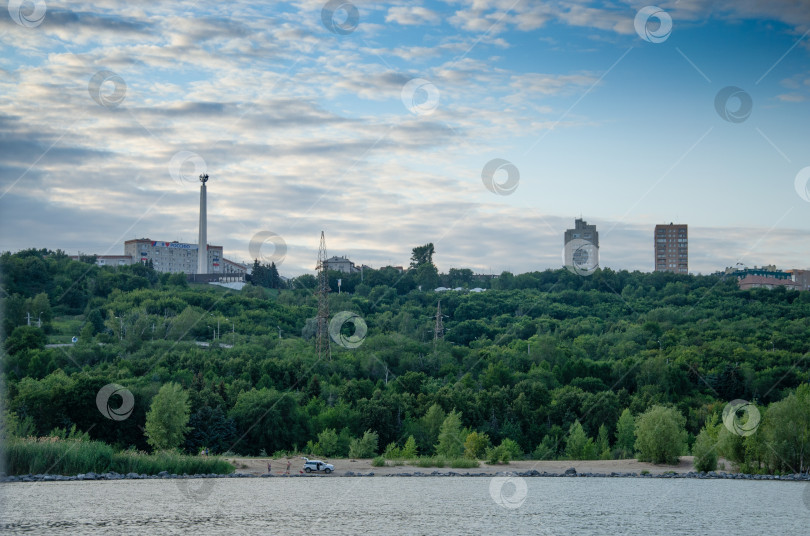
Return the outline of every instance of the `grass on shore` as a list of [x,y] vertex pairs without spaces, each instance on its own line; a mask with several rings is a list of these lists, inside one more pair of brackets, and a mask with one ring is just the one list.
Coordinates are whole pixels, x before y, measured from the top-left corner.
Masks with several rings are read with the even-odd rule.
[[161,452],[154,454],[127,451],[119,452],[106,443],[95,441],[68,440],[51,437],[44,438],[13,438],[6,441],[1,450],[6,459],[6,473],[10,475],[31,474],[49,474],[72,475],[91,472],[100,473],[109,472],[146,474],[150,475],[165,471],[174,474],[229,474],[235,469],[231,464],[217,457],[205,457],[184,455],[173,452]]
[[[474,468],[479,467],[479,461],[467,458],[458,458],[450,459],[439,456],[434,457],[420,457],[416,459],[407,461],[408,465],[416,466],[422,468],[427,468],[434,467],[443,468],[447,466],[451,468]],[[385,457],[380,456],[372,459],[372,466],[377,467],[390,466],[397,466],[405,464],[405,460],[390,460],[386,461]]]

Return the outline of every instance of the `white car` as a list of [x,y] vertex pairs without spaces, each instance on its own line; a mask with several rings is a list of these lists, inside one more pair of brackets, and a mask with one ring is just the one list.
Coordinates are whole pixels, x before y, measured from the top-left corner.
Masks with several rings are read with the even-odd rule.
[[324,473],[329,474],[334,470],[334,466],[320,460],[311,460],[305,457],[304,456],[305,463],[303,469],[306,473],[317,472],[323,471]]

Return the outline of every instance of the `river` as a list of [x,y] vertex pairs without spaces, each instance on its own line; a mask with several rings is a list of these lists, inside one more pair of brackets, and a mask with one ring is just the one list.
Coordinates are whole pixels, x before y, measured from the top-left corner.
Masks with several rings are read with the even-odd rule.
[[349,535],[364,534],[521,535],[677,535],[727,536],[778,534],[795,536],[810,534],[810,482],[791,482],[681,479],[676,480],[612,478],[368,477],[275,478],[261,479],[139,480],[23,483],[0,484],[0,533],[59,534],[322,534]]

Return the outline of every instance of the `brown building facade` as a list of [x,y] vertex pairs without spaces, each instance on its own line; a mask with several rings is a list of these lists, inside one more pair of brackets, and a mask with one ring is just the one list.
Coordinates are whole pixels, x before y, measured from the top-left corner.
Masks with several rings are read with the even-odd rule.
[[655,267],[655,271],[661,271],[688,274],[688,226],[685,224],[675,224],[671,223],[667,225],[656,225],[654,233]]

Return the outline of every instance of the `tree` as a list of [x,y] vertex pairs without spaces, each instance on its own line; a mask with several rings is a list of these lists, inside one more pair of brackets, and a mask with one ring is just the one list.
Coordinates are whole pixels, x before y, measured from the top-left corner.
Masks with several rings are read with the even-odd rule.
[[612,459],[609,442],[609,434],[606,426],[603,424],[599,426],[596,444],[596,451],[600,459],[607,460]]
[[408,459],[412,459],[416,458],[418,454],[417,445],[413,435],[410,435],[407,440],[401,452],[403,458]]
[[264,265],[256,259],[253,265],[250,277],[250,280],[253,285],[268,288],[281,288],[281,279],[274,262],[268,265]]
[[23,419],[19,418],[16,413],[5,410],[2,415],[2,420],[0,420],[0,440],[5,440],[10,437],[26,437],[34,435],[35,430],[34,421],[31,416],[27,416]]
[[697,471],[706,472],[717,470],[718,455],[715,442],[712,439],[705,426],[699,433],[695,440],[694,444],[692,448],[692,453],[694,457],[694,466]]
[[468,434],[464,442],[464,456],[473,459],[480,459],[484,454],[487,448],[490,444],[490,440],[487,434],[474,431]]
[[616,431],[616,439],[615,446],[618,451],[620,458],[627,458],[633,455],[635,439],[635,420],[630,410],[626,408],[621,414],[617,422]]
[[236,437],[236,426],[233,419],[227,418],[221,407],[203,406],[190,416],[188,423],[190,430],[186,437],[185,448],[189,453],[197,453],[203,448],[208,448],[211,453],[222,453],[231,448]]
[[435,289],[438,285],[439,277],[437,268],[431,264],[424,264],[416,268],[416,273],[414,277],[414,282],[424,290],[428,290]]
[[278,289],[282,287],[282,281],[280,275],[276,266],[274,262],[271,262],[269,269],[268,268],[269,274],[269,278],[270,288]]
[[557,454],[557,444],[558,442],[555,437],[550,434],[547,434],[538,445],[533,454],[533,458],[539,460],[551,460],[555,458]]
[[181,272],[177,272],[170,275],[167,281],[168,285],[173,286],[184,288],[188,287],[188,278],[186,274]]
[[441,426],[436,447],[437,454],[449,458],[460,458],[464,451],[464,438],[462,430],[460,414],[454,410],[447,416]]
[[17,326],[13,331],[10,336],[6,339],[5,344],[6,351],[12,355],[23,350],[40,349],[44,348],[47,338],[42,330],[33,326]]
[[438,440],[440,430],[447,415],[440,405],[434,403],[428,410],[424,416],[420,419],[416,428],[418,443],[421,451],[425,453],[433,451],[435,445]]
[[[299,404],[302,394],[291,392],[281,392],[271,388],[245,390],[236,396],[236,402],[228,414],[236,421],[239,440],[232,450],[249,454],[256,455],[263,449],[268,453],[291,448],[294,444],[305,445],[307,435],[306,422]],[[231,389],[239,385],[235,382],[231,384]]]
[[435,251],[433,243],[429,243],[424,245],[413,248],[410,265],[411,268],[417,268],[424,265],[429,265],[433,266],[432,258]]
[[658,405],[654,405],[636,419],[636,438],[635,447],[638,452],[638,460],[656,463],[678,464],[679,456],[685,452],[687,436],[685,428],[685,417],[676,409]]
[[318,440],[316,445],[318,453],[323,456],[334,456],[337,454],[339,445],[338,435],[335,429],[331,429],[327,428],[317,435]]
[[785,472],[806,472],[810,466],[810,384],[802,384],[796,390],[781,401],[772,403],[768,407],[762,427],[765,444],[769,446],[766,456],[769,468]]
[[157,450],[172,449],[178,447],[182,442],[185,435],[190,429],[187,425],[189,420],[190,410],[188,395],[179,384],[171,382],[163,385],[153,399],[149,410],[146,415],[145,432],[148,443]]
[[253,285],[265,287],[269,286],[268,284],[267,269],[260,263],[258,259],[255,259],[251,272],[250,277],[250,281]]
[[29,310],[32,320],[36,319],[37,321],[41,320],[43,323],[52,321],[52,313],[49,299],[47,293],[38,293],[30,302]]
[[569,459],[580,460],[592,459],[596,457],[596,448],[592,439],[587,436],[578,419],[570,427],[568,437],[566,441],[566,455]]

